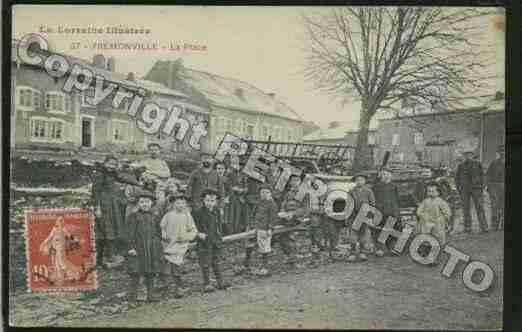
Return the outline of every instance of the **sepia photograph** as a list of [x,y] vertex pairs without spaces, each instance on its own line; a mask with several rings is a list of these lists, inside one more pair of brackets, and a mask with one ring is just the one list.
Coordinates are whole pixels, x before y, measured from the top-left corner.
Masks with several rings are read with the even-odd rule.
[[503,330],[506,100],[506,9],[502,7],[366,6],[326,6],[12,5],[10,76],[9,154],[9,189],[7,230],[8,254],[7,324],[12,327],[130,328],[157,329],[228,329]]

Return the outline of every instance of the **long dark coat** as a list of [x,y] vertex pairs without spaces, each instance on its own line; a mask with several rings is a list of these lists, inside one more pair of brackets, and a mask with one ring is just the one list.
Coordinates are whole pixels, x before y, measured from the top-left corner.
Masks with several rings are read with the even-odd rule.
[[131,231],[129,241],[129,249],[136,249],[137,256],[130,256],[128,260],[128,267],[129,273],[134,273],[142,275],[145,274],[159,273],[162,255],[161,238],[161,231],[159,222],[156,215],[150,212],[146,212],[139,210],[129,216],[129,227]]
[[374,193],[375,199],[375,207],[382,213],[384,217],[389,216],[399,217],[399,195],[397,186],[393,182],[385,183],[379,181],[374,185],[372,189]]
[[114,240],[125,240],[128,232],[125,220],[125,214],[127,202],[124,191],[122,187],[122,183],[133,184],[137,184],[137,181],[127,176],[113,172],[103,172],[95,178],[92,189],[92,199],[95,206],[99,206],[101,210],[101,217],[96,218],[96,223],[97,235],[99,239]]
[[221,223],[222,224],[221,216],[217,207],[212,211],[203,206],[199,209],[196,210],[193,214],[193,218],[199,233],[205,233],[207,236],[205,240],[203,240],[198,238],[198,251],[210,251],[214,249],[220,248],[222,241]]
[[465,192],[469,192],[474,189],[482,190],[483,186],[483,170],[481,165],[479,161],[473,160],[465,160],[458,166],[455,179],[457,188],[461,193]]
[[224,219],[231,225],[232,233],[238,233],[246,230],[248,219],[248,208],[246,198],[246,192],[240,193],[231,189],[234,187],[241,188],[247,190],[247,177],[244,173],[235,170],[231,170],[228,175],[228,180],[226,185],[226,189],[230,203],[226,205],[225,210]]

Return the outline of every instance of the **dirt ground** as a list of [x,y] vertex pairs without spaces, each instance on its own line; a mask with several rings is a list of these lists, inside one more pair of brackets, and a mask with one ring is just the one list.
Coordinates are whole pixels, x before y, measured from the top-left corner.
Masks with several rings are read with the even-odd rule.
[[[485,234],[456,234],[451,237],[449,244],[471,256],[471,260],[480,260],[491,266],[495,272],[495,280],[491,288],[484,293],[477,293],[466,288],[461,279],[463,264],[459,264],[452,278],[448,279],[440,273],[448,256],[444,254],[441,266],[428,267],[417,264],[406,254],[399,257],[390,256],[378,259],[372,256],[366,263],[329,262],[324,254],[318,258],[319,264],[313,265],[306,246],[301,246],[299,264],[290,269],[282,263],[277,252],[271,260],[273,272],[270,277],[233,274],[240,258],[235,258],[235,247],[226,253],[225,276],[233,285],[227,290],[202,295],[200,271],[194,259],[189,260],[184,277],[189,291],[183,299],[173,299],[167,291],[159,303],[143,304],[136,308],[130,308],[124,299],[128,279],[123,270],[100,271],[101,287],[97,294],[90,296],[83,294],[53,295],[18,293],[10,295],[10,323],[16,326],[40,326],[178,328],[183,327],[206,328],[272,328],[343,329],[502,329],[503,234],[499,231]],[[301,234],[301,242],[307,243]]]

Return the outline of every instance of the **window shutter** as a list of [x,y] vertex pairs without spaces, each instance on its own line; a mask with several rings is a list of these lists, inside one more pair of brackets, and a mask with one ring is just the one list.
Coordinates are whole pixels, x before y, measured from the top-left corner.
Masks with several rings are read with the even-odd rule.
[[49,110],[51,106],[50,104],[51,102],[50,98],[50,94],[49,93],[45,93],[44,97],[45,103],[45,110]]
[[40,93],[38,92],[33,92],[32,97],[32,102],[34,110],[39,110],[40,106]]
[[69,95],[65,95],[64,98],[64,108],[65,112],[70,112],[71,110],[71,99]]
[[108,142],[112,142],[114,139],[112,127],[112,120],[109,119],[106,123],[107,123],[107,140]]

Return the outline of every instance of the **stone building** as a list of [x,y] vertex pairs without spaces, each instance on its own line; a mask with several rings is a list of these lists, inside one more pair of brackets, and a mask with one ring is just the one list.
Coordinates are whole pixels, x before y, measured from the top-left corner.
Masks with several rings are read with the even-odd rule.
[[505,142],[505,111],[503,94],[497,93],[496,95],[483,98],[480,106],[466,108],[449,111],[440,111],[394,118],[380,119],[378,128],[380,145],[376,152],[377,161],[382,159],[385,151],[392,151],[391,162],[400,163],[419,163],[434,166],[447,166],[453,168],[457,165],[464,149],[473,149],[476,155],[481,161],[484,167],[488,166],[491,161],[495,159],[497,146]]
[[248,83],[232,78],[227,78],[214,74],[185,67],[180,59],[176,61],[157,61],[145,77],[145,79],[157,82],[177,91],[181,91],[195,101],[210,106],[210,116],[209,137],[211,151],[216,148],[225,134],[229,132],[248,139],[277,141],[278,142],[300,142],[303,135],[303,127],[304,121],[296,112],[279,100],[275,94],[267,93]]
[[[12,149],[75,150],[114,152],[143,152],[149,142],[158,141],[169,149],[178,151],[188,147],[186,142],[176,142],[173,138],[159,135],[148,135],[136,127],[136,119],[127,114],[128,102],[123,102],[117,109],[111,104],[113,93],[96,106],[87,103],[87,96],[94,94],[94,86],[82,92],[76,90],[72,93],[66,93],[62,90],[67,76],[56,78],[49,75],[42,66],[35,66],[20,62],[17,56],[17,41],[12,42],[11,80],[12,87],[11,128],[11,145]],[[111,57],[107,59],[101,54],[94,55],[92,62],[66,55],[53,52],[64,57],[72,68],[75,63],[90,70],[96,75],[100,75],[108,82],[122,86],[131,91],[136,91],[141,88],[148,92],[144,102],[153,101],[164,107],[174,104],[182,106],[185,110],[185,117],[194,121],[210,121],[208,108],[193,102],[186,94],[150,81],[135,78],[133,73],[118,73],[116,69],[116,60]],[[203,137],[202,145],[208,148],[208,138]]]

